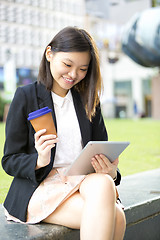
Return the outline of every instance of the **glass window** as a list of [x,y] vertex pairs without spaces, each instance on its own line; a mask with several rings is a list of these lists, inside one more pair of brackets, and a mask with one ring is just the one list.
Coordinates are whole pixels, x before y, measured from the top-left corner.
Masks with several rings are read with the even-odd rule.
[[30,5],[31,4],[31,0],[23,0],[23,4]]
[[32,45],[35,46],[39,46],[39,36],[40,38],[39,31],[37,30],[32,30]]
[[23,44],[24,40],[24,32],[23,28],[17,28],[16,33],[17,31],[17,35],[16,38],[17,44]]
[[46,7],[46,1],[44,0],[39,0],[39,7],[44,8]]
[[25,29],[24,34],[24,44],[27,45],[31,45],[31,30],[29,29]]
[[46,6],[46,8],[51,10],[54,9],[54,0],[48,0]]
[[59,0],[55,0],[55,6],[54,7],[55,11],[61,11],[61,1]]
[[39,4],[38,0],[31,0],[31,4],[36,7],[39,5]]
[[15,35],[15,28],[13,27],[8,27],[8,42],[11,43],[15,43],[16,42]]
[[7,19],[7,6],[3,5],[4,4],[0,4],[0,20],[2,21],[6,21]]
[[24,66],[24,49],[18,49],[17,53],[16,62],[16,66]]
[[32,60],[33,62],[32,63],[34,67],[37,67],[38,64],[36,63],[39,63],[38,54],[37,50],[34,50],[33,54],[32,55]]
[[38,26],[39,24],[39,14],[37,10],[35,11],[36,10],[32,11],[31,17],[32,19],[32,25],[34,26]]
[[24,57],[25,66],[30,67],[32,66],[33,61],[32,57],[32,53],[31,49],[26,49],[25,52],[25,59]]
[[0,49],[0,64],[3,65],[5,61],[5,51],[4,47],[1,46]]
[[0,25],[0,43],[5,43],[5,36],[6,32],[5,28],[7,28],[3,25]]
[[31,20],[31,10],[27,8],[24,10],[24,24],[30,25],[32,23]]
[[40,27],[46,27],[46,14],[42,11],[40,11],[39,14],[39,23]]
[[17,23],[21,23],[19,24],[24,23],[24,8],[23,7],[19,7],[16,9],[15,18],[17,19],[15,19]]
[[54,28],[54,26],[55,18],[53,14],[47,14],[47,20],[46,18],[47,23],[45,24],[47,24],[47,28]]
[[18,3],[23,3],[24,0],[14,0]]

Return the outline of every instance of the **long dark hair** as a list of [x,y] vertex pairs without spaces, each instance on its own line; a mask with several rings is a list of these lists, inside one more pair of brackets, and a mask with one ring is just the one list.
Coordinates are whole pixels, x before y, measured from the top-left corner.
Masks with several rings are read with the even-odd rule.
[[47,46],[44,52],[41,62],[39,70],[38,78],[38,82],[40,82],[46,86],[46,89],[51,90],[53,83],[53,78],[51,74],[50,68],[50,64],[46,58],[46,50],[48,46],[51,46],[51,49],[54,53],[59,52],[80,52],[89,51],[91,56],[89,67],[85,78],[75,85],[74,88],[80,93],[88,118],[91,120],[95,113],[96,107],[98,105],[102,87],[102,81],[100,71],[99,57],[97,48],[92,38],[86,30],[75,27],[66,27],[59,32],[52,40]]

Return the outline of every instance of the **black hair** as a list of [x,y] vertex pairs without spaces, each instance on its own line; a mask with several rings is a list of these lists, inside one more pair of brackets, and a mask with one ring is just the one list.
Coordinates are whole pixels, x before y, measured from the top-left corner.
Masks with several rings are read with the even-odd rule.
[[50,64],[46,58],[46,50],[49,45],[54,53],[61,52],[82,52],[89,51],[91,57],[89,67],[85,78],[75,85],[74,87],[80,94],[88,117],[91,121],[92,116],[94,116],[96,106],[99,102],[99,98],[101,91],[102,85],[102,81],[100,71],[99,59],[98,52],[97,48],[93,39],[90,35],[86,30],[75,27],[66,27],[59,32],[52,40],[47,46],[44,52],[41,62],[39,70],[38,78],[38,82],[40,82],[45,85],[47,89],[51,91],[52,89],[54,79],[51,74],[50,68]]

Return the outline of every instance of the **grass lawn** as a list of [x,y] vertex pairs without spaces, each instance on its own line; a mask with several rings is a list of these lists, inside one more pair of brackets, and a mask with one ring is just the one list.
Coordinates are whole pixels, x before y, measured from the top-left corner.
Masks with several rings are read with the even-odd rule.
[[[0,203],[2,203],[3,202],[9,187],[12,180],[12,177],[8,176],[3,170],[1,164],[0,165]],[[0,123],[0,159],[1,159],[3,154],[3,150],[5,135],[5,125],[4,123]]]
[[160,168],[160,121],[156,121],[149,119],[141,119],[133,120],[123,119],[125,120],[117,119],[107,120],[106,125],[108,132],[109,137],[109,141],[130,141],[130,145],[126,149],[120,156],[119,161],[119,166],[122,176],[133,174],[139,172],[145,171],[153,169]]
[[[133,174],[138,172],[145,171],[153,169],[160,168],[160,121],[156,121],[149,119],[140,119],[136,120],[122,119],[109,119],[105,121],[109,137],[109,141],[130,141],[130,145],[126,149],[120,156],[119,168],[120,168],[122,176]],[[12,178],[5,173],[0,165],[0,203],[3,202],[11,182]],[[4,135],[4,127],[5,127],[4,123],[0,123],[0,159],[3,155]]]

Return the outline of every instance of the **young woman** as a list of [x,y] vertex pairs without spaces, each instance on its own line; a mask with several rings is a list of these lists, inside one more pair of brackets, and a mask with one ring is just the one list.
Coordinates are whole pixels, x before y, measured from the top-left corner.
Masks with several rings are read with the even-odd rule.
[[[63,173],[77,156],[89,140],[108,140],[107,134],[101,112],[99,101],[102,85],[98,55],[96,47],[94,42],[90,35],[84,30],[73,27],[67,27],[60,31],[46,47],[41,63],[37,82],[17,89],[10,108],[6,124],[6,139],[2,164],[5,171],[10,175],[15,176],[4,204],[5,211],[8,220],[30,223],[45,222],[55,224],[63,225],[71,228],[80,229],[80,235],[82,240],[100,240],[123,239],[125,228],[125,216],[123,211],[116,201],[116,190],[115,186],[120,183],[121,176],[117,168],[118,164],[118,158],[112,163],[103,155],[96,155],[90,160],[96,172],[85,176],[64,176]],[[58,138],[54,135],[44,135],[47,129],[42,129],[36,133],[27,118],[29,113],[47,106],[53,110],[53,117],[57,131]]]

